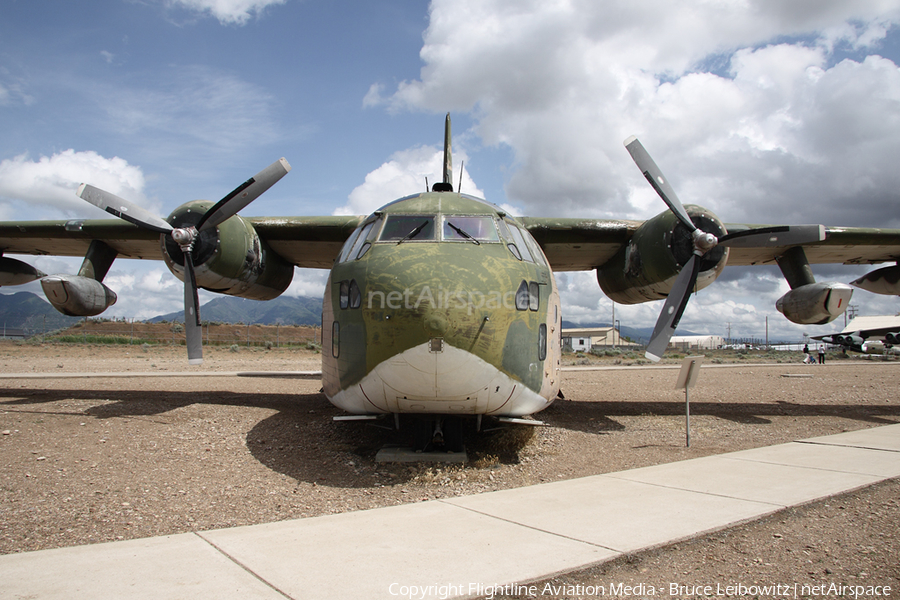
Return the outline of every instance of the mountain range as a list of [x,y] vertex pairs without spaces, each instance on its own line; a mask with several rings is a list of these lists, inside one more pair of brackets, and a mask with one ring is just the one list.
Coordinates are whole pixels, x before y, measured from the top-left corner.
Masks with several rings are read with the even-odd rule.
[[[200,314],[203,321],[226,323],[238,323],[272,325],[278,324],[287,325],[321,325],[322,298],[280,296],[272,300],[262,301],[226,296],[219,296],[201,306]],[[166,322],[173,321],[184,322],[183,310],[147,319],[148,322]]]

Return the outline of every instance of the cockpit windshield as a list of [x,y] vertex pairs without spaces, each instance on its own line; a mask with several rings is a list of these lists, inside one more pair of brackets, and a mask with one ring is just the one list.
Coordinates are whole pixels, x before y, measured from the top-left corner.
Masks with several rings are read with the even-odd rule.
[[443,215],[442,239],[452,241],[498,242],[499,238],[494,219],[490,216],[471,216]]
[[434,217],[430,215],[389,215],[379,237],[379,241],[393,241],[398,242],[411,241],[434,240],[435,234]]

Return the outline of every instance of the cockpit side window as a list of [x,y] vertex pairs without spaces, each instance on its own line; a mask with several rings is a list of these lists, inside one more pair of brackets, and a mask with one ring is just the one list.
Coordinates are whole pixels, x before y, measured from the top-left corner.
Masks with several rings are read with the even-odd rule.
[[434,216],[430,215],[388,215],[378,241],[391,241],[398,242],[432,240],[435,238]]
[[[350,255],[356,259],[362,258],[370,248],[372,243],[378,235],[381,224],[381,219],[379,218],[374,221],[364,237],[364,240],[358,251],[354,254]],[[361,234],[359,239],[363,240],[363,235]]]
[[355,229],[351,235],[345,243],[340,254],[338,258],[338,262],[341,263],[347,260],[350,250],[355,244],[356,240],[360,234],[363,228],[359,227],[360,228]]
[[516,225],[509,224],[509,230],[516,245],[521,254],[520,259],[529,262],[534,262],[534,261],[525,242],[522,231]]
[[548,266],[546,259],[538,243],[530,234],[527,230],[522,232],[524,240],[536,262],[544,266]]
[[359,257],[359,253],[361,248],[365,242],[375,222],[370,222],[363,227],[353,244],[347,256],[347,260],[353,260]]
[[381,218],[377,217],[356,229],[346,241],[338,258],[339,263],[360,258],[365,254],[374,238],[377,234],[380,228]]
[[443,215],[442,239],[446,241],[464,241],[499,242],[499,237],[494,220],[491,216],[477,216]]
[[513,238],[510,232],[510,227],[502,218],[498,223],[501,236],[512,254],[519,260],[522,260],[522,255],[517,247]]

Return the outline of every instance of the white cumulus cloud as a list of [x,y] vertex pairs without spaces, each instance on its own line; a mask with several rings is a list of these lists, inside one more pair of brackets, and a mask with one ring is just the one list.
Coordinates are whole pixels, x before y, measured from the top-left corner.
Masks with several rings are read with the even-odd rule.
[[208,14],[215,18],[223,24],[230,25],[243,25],[254,16],[258,17],[270,6],[285,4],[286,0],[170,0],[169,5],[178,6],[204,14]]
[[[900,25],[900,3],[888,0],[832,0],[825,2],[750,0],[739,2],[633,0],[433,0],[420,57],[424,63],[418,77],[395,85],[373,82],[363,104],[393,111],[469,111],[476,123],[469,132],[489,147],[506,147],[512,156],[504,200],[530,216],[586,216],[645,219],[666,209],[626,153],[621,140],[637,134],[685,202],[705,205],[727,222],[823,223],[827,225],[900,227],[897,207],[900,173],[895,164],[900,148],[900,68],[879,54],[881,42]],[[707,288],[693,298],[681,323],[687,329],[720,334],[729,322],[734,330],[762,332],[768,315],[771,330],[791,337],[801,328],[784,321],[772,304],[788,288],[776,269],[753,275],[750,271]],[[559,274],[567,316],[584,321],[608,321],[612,309],[591,275]],[[617,309],[617,319],[651,325],[661,307],[660,302]],[[885,300],[859,291],[854,301],[885,311]],[[850,281],[852,276],[829,271],[818,280]]]
[[[426,190],[426,177],[429,185],[442,180],[443,166],[443,149],[427,146],[421,146],[397,152],[386,162],[366,176],[364,183],[354,189],[350,194],[346,205],[337,209],[333,214],[346,215],[368,214],[389,202],[416,192]],[[464,171],[462,186],[463,193],[483,198],[483,192],[479,190],[469,175]],[[466,154],[458,149],[453,156],[455,162],[454,189],[459,186],[459,163],[466,161]]]
[[[663,209],[622,147],[622,139],[636,133],[675,185],[682,200],[707,205],[727,221],[760,220],[773,213],[802,222],[829,218],[845,225],[863,224],[875,211],[857,209],[862,201],[881,209],[900,182],[890,157],[900,155],[900,125],[895,108],[900,101],[900,72],[894,63],[877,55],[877,45],[900,19],[897,2],[836,0],[828,3],[739,2],[567,1],[434,0],[421,54],[424,64],[418,79],[401,82],[391,93],[380,82],[372,85],[364,104],[385,104],[392,110],[471,111],[477,120],[474,131],[485,144],[511,147],[516,167],[507,184],[507,201],[523,206],[525,214],[568,214],[644,218]],[[836,49],[869,52],[867,59],[837,61]]]
[[66,216],[89,216],[99,217],[100,213],[74,194],[79,185],[85,182],[147,207],[144,191],[145,180],[141,169],[118,157],[106,158],[93,151],[78,152],[71,149],[33,160],[24,154],[0,162],[0,201],[4,206],[6,212],[10,212],[10,203],[17,204],[26,203],[31,213],[37,205],[52,208]]

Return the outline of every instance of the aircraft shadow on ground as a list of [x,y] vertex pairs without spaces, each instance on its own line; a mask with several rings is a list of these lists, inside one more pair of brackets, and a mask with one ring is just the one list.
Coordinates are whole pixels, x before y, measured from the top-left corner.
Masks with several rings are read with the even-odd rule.
[[[0,410],[93,417],[100,419],[159,417],[158,422],[166,423],[165,413],[195,404],[265,408],[276,412],[251,426],[246,435],[247,447],[255,458],[266,467],[297,480],[341,487],[365,487],[372,484],[347,463],[371,462],[379,448],[387,444],[404,445],[408,443],[407,433],[389,430],[392,421],[366,422],[333,422],[331,417],[342,414],[321,393],[301,394],[239,393],[233,392],[123,391],[0,389]],[[900,421],[900,405],[832,405],[785,403],[723,403],[691,402],[691,415],[707,415],[746,425],[770,425],[773,417],[837,417],[875,424],[892,424]],[[599,435],[627,429],[616,417],[684,416],[684,402],[596,401],[566,401],[562,400],[535,416],[553,427]],[[533,428],[524,426],[477,434],[472,426],[465,439],[470,459],[490,455],[507,464],[518,462],[518,454],[532,438]],[[82,411],[29,410],[25,407],[74,399],[96,401],[96,405]],[[397,470],[401,479],[407,476],[406,470]]]

